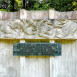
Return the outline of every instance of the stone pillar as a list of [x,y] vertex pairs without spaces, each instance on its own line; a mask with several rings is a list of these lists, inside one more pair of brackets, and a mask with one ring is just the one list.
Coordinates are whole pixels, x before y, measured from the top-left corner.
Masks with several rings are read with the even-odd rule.
[[[53,77],[53,63],[52,65],[53,61],[52,63],[54,57],[52,55],[50,58],[50,77]],[[54,40],[50,40],[50,43],[55,43]]]
[[[26,70],[25,72],[25,64],[26,66],[25,60],[26,62],[26,57],[24,56],[20,56],[20,77],[26,77],[25,74]],[[25,43],[25,40],[20,40],[20,43]]]
[[55,10],[53,10],[49,9],[49,19],[54,19],[55,18],[54,13],[55,15]]
[[23,9],[21,9],[20,12],[20,19],[27,19],[27,10]]
[[0,21],[2,19],[2,15],[3,15],[2,11],[0,11]]

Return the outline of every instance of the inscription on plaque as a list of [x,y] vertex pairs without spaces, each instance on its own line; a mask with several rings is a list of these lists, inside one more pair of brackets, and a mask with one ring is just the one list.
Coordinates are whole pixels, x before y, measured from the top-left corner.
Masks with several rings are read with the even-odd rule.
[[32,55],[39,56],[60,56],[61,54],[61,43],[14,43],[13,48],[13,55],[18,56],[34,56]]

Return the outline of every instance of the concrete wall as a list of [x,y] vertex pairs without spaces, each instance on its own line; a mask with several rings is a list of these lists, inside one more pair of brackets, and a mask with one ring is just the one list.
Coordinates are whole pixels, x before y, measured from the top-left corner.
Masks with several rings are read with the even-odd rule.
[[[38,56],[30,57],[32,56],[28,57],[25,57],[24,66],[24,70],[23,68],[24,72],[23,70],[25,76],[23,77],[77,77],[77,58],[76,60],[77,56],[77,40],[53,40],[57,43],[62,43],[62,56],[58,56],[52,57],[54,56],[48,57],[49,56],[45,57],[44,56],[42,57],[40,56],[36,57]],[[22,56],[18,57],[17,56],[13,56],[13,43],[19,43],[19,40],[0,40],[0,77],[21,77],[20,75],[21,69],[20,71],[21,66],[20,59]],[[27,42],[49,42],[49,40],[24,40]]]
[[30,11],[22,9],[20,11],[16,12],[4,12],[0,11],[0,19],[4,20],[11,19],[77,19],[77,11],[73,11],[63,12],[59,12],[54,10],[50,10],[50,9],[46,11]]
[[[49,14],[48,11],[32,11],[20,10],[19,12],[13,13],[0,12],[0,47],[0,77],[77,77],[77,57],[77,20],[68,20],[67,21],[68,17],[74,19],[71,17],[77,14],[76,13],[70,12],[70,16],[69,17],[69,12],[67,13],[62,13],[49,10]],[[54,56],[56,57],[50,56],[32,56],[28,57],[24,56],[17,57],[19,56],[13,56],[13,43],[19,43],[22,42],[26,42],[33,43],[38,42],[49,43],[47,42],[56,43],[62,43],[62,55],[60,56]],[[65,15],[67,19],[61,20],[47,20],[50,19],[54,19],[56,16],[56,19],[63,18],[65,18]],[[26,20],[26,19],[30,19],[31,20]],[[10,15],[12,16],[7,16]],[[11,15],[12,14],[14,15]],[[68,13],[68,16],[67,15]],[[11,20],[12,19],[14,20]],[[42,20],[39,20],[40,19]],[[71,39],[73,40],[70,40]]]
[[0,77],[20,77],[19,73],[20,75],[20,61],[19,57],[14,57],[13,54],[13,43],[15,43],[19,41],[17,40],[0,40]]

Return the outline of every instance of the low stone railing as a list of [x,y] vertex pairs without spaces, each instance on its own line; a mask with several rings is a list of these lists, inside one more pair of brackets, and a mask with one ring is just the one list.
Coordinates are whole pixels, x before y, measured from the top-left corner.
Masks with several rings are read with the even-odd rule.
[[63,12],[59,12],[54,10],[40,11],[30,11],[22,9],[20,11],[16,12],[6,12],[0,11],[0,19],[4,20],[11,19],[77,19],[77,11],[73,11]]

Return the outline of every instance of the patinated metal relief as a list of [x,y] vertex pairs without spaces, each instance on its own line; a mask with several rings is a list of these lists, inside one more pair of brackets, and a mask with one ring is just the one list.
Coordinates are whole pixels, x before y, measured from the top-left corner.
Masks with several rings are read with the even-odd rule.
[[32,55],[39,56],[60,56],[61,54],[61,44],[59,43],[14,43],[13,48],[13,55],[20,56],[34,56]]

